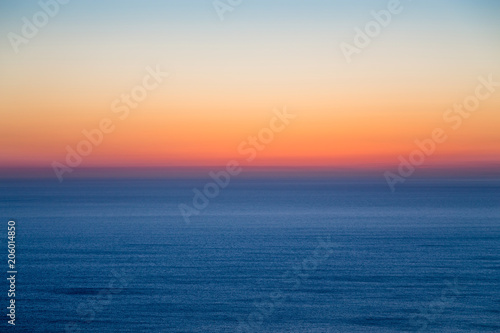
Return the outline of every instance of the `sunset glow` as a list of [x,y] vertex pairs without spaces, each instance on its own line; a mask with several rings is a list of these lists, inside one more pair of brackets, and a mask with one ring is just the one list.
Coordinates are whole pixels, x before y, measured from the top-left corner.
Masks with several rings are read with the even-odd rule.
[[[371,20],[370,9],[387,7],[387,1],[366,2],[361,6],[340,2],[315,1],[300,15],[301,5],[294,5],[286,14],[278,7],[259,0],[245,3],[221,24],[209,4],[198,1],[199,6],[178,3],[160,12],[137,6],[120,6],[118,2],[86,2],[68,3],[29,43],[19,45],[19,54],[14,52],[7,38],[3,39],[0,54],[2,102],[0,129],[1,154],[0,167],[49,167],[53,161],[64,161],[68,146],[75,148],[85,137],[81,131],[97,128],[102,119],[109,118],[115,127],[83,161],[81,166],[196,166],[224,164],[230,159],[245,159],[237,150],[238,145],[268,125],[273,110],[284,108],[298,117],[261,152],[252,165],[329,166],[367,166],[375,164],[396,165],[398,155],[407,156],[415,147],[415,140],[427,139],[436,127],[443,128],[449,137],[426,162],[454,166],[468,161],[500,163],[500,86],[500,43],[500,25],[496,16],[487,14],[496,3],[473,6],[453,1],[454,10],[434,16],[427,14],[452,2],[401,2],[402,12],[348,64],[338,44],[345,42],[352,43],[356,28]],[[112,103],[141,83],[148,67],[159,67],[170,74],[121,120]],[[480,77],[496,82],[492,92],[455,130],[451,127],[457,120],[444,119],[446,111],[474,93]],[[38,5],[2,4],[10,14],[0,27],[4,34],[23,24],[16,13],[36,12]],[[340,8],[351,15],[339,15]]]

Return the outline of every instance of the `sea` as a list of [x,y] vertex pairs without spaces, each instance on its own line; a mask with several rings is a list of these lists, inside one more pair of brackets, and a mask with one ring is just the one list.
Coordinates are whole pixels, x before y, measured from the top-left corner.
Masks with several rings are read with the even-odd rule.
[[[209,179],[92,179],[70,179],[60,183],[53,179],[1,180],[0,185],[1,250],[3,254],[2,313],[0,332],[431,332],[500,332],[500,182],[467,180],[421,181],[399,185],[394,194],[384,182],[309,178],[237,179],[193,203],[196,193],[202,193]],[[15,298],[15,325],[8,324],[8,306],[7,227],[10,220],[15,222],[16,269]],[[192,208],[187,219],[182,216],[179,206]]]

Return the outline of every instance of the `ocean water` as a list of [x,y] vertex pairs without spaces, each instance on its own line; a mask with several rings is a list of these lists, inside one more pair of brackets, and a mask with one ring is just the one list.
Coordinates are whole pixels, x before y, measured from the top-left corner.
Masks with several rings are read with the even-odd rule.
[[330,180],[268,180],[249,179],[235,180],[186,224],[178,209],[179,203],[191,204],[195,187],[202,188],[206,180],[68,180],[60,184],[53,180],[1,181],[0,204],[3,227],[2,247],[7,254],[6,229],[8,219],[16,220],[17,243],[16,327],[7,327],[6,292],[1,293],[4,314],[0,330],[16,332],[500,332],[500,183],[482,182],[417,183],[401,186],[392,194],[385,184],[373,182],[341,182]]

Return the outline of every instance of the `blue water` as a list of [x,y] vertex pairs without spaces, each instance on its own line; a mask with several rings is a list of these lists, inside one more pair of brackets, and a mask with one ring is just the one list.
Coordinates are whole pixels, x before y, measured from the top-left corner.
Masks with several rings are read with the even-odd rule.
[[[102,180],[68,180],[60,184],[52,180],[3,181],[0,188],[0,209],[5,232],[8,219],[17,221],[17,307],[15,328],[8,327],[6,315],[0,325],[1,332],[424,332],[500,332],[500,184],[464,182],[406,184],[391,194],[386,184],[304,180],[235,180],[187,225],[179,213],[178,204],[192,202],[192,187],[202,188],[206,180]],[[7,253],[6,237],[2,236],[2,252]],[[2,309],[7,306],[6,292],[2,292]]]

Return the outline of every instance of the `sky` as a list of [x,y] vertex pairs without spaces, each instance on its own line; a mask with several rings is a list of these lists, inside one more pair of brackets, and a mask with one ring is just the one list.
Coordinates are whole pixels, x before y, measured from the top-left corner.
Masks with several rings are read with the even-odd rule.
[[[54,161],[67,165],[68,148],[75,150],[86,138],[81,131],[97,129],[105,118],[114,127],[77,165],[81,167],[164,167],[224,165],[233,158],[257,166],[316,166],[336,168],[369,168],[398,164],[398,156],[409,156],[417,147],[414,141],[432,138],[433,129],[442,128],[447,137],[426,159],[425,165],[468,166],[498,166],[500,162],[500,86],[492,91],[478,87],[485,79],[500,83],[500,3],[496,1],[400,1],[399,12],[391,14],[390,22],[371,38],[369,44],[347,58],[341,45],[355,46],[356,27],[362,29],[373,19],[372,11],[388,10],[388,1],[343,1],[243,0],[220,17],[211,0],[131,1],[68,1],[32,36],[17,44],[12,42],[13,34],[23,38],[23,16],[32,23],[41,8],[37,1],[3,1],[0,5],[0,168],[37,167],[52,169]],[[278,110],[285,110],[295,117],[261,149],[250,162],[240,147],[267,127]],[[115,102],[144,82],[148,69],[169,72],[122,120]],[[447,111],[477,92],[490,92],[467,117]]]

